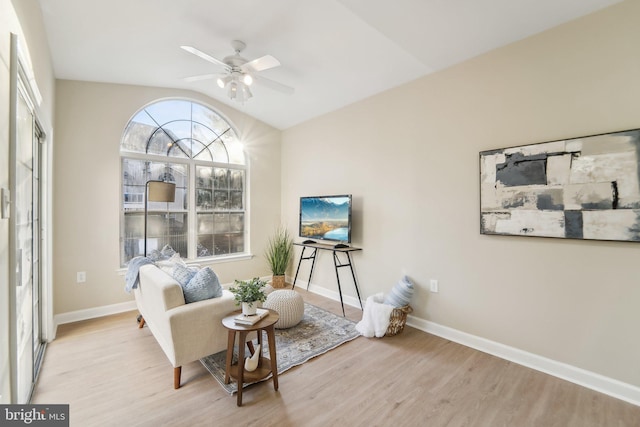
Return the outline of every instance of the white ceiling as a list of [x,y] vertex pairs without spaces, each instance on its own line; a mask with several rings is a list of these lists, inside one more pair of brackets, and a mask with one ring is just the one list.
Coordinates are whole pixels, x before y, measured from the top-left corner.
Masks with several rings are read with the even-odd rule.
[[[230,105],[279,129],[284,129],[354,102],[616,3],[620,0],[239,0],[39,0],[51,49],[56,78],[65,79],[191,89]],[[233,53],[229,42],[235,38],[248,44],[242,55],[250,60],[270,53],[282,62],[280,67],[264,71],[262,75],[295,88],[294,95],[285,95],[264,87],[252,86],[254,97],[242,106],[228,99],[224,90],[217,87],[214,80],[185,83],[184,77],[222,71],[218,67],[180,49],[179,45],[191,45],[219,59]]]

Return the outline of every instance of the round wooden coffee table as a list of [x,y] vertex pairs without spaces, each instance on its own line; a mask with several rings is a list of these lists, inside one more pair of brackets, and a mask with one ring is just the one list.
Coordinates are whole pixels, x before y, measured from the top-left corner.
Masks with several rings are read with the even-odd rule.
[[[237,379],[237,406],[242,406],[242,392],[244,383],[250,383],[259,381],[272,374],[274,389],[278,391],[278,379],[276,349],[274,330],[274,325],[279,319],[279,315],[275,310],[270,310],[268,315],[253,325],[246,325],[235,323],[235,317],[241,314],[241,309],[231,313],[222,320],[223,325],[228,331],[228,341],[226,359],[225,384],[229,384],[231,378]],[[252,372],[245,371],[244,367],[245,353],[244,346],[247,334],[256,330],[261,353],[257,369]],[[271,359],[262,356],[263,347],[262,342],[262,331],[266,331]],[[234,346],[236,333],[239,335],[238,346],[238,363],[232,364]]]

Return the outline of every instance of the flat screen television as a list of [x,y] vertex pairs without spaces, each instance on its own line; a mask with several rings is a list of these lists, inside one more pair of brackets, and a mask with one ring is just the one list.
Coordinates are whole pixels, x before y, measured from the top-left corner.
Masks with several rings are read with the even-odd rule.
[[299,236],[306,239],[325,240],[347,243],[351,243],[352,196],[350,195],[337,195],[304,197],[300,197]]

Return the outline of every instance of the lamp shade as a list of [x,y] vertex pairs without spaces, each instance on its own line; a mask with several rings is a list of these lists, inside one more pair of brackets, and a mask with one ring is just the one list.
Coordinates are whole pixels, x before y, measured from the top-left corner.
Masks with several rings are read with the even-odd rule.
[[160,181],[148,181],[148,193],[147,200],[153,202],[174,202],[175,198],[175,183],[172,183]]

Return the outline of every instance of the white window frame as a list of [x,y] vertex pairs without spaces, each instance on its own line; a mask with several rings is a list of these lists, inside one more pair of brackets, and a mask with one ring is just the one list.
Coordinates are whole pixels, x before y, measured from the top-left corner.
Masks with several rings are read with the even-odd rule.
[[[123,167],[124,159],[179,164],[185,165],[187,170],[187,176],[188,207],[186,211],[188,221],[187,236],[187,254],[181,254],[188,262],[212,264],[214,263],[248,259],[252,258],[250,251],[250,238],[249,174],[248,155],[244,155],[245,163],[241,164],[199,160],[192,158],[175,157],[124,150],[121,147],[119,152],[120,160],[120,226],[119,241],[120,259],[122,259],[125,217],[125,210],[123,192],[124,184]],[[197,257],[198,220],[198,212],[196,202],[196,166],[203,166],[214,168],[234,169],[244,171],[243,196],[243,213],[244,217],[243,230],[243,252]],[[180,98],[166,98],[153,101],[137,110],[131,117],[127,124],[141,111],[153,104],[165,101],[184,101],[199,104],[211,110],[227,123],[236,136],[239,134],[231,122],[217,110],[208,105],[198,101]],[[126,132],[126,126],[122,133],[121,144]],[[182,211],[169,211],[177,213]]]

